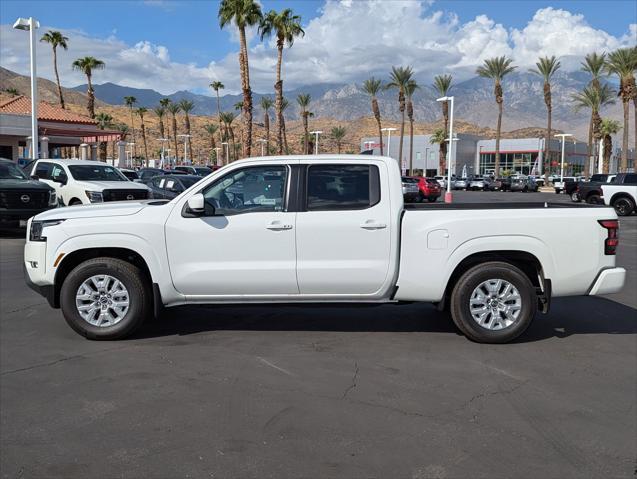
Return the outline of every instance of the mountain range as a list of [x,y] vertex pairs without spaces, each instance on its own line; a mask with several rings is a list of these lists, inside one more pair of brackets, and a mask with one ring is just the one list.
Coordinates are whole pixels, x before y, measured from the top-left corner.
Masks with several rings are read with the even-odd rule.
[[[323,84],[304,87],[284,92],[291,103],[285,117],[295,121],[299,117],[295,99],[299,93],[308,93],[312,96],[311,110],[316,118],[325,118],[347,122],[371,115],[370,100],[359,84]],[[503,132],[531,127],[543,128],[546,124],[546,107],[543,100],[543,79],[535,74],[520,71],[511,74],[503,80],[504,104]],[[584,73],[559,71],[552,80],[553,114],[553,128],[573,133],[584,142],[587,138],[590,112],[583,110],[578,112],[573,109],[572,95],[586,86],[589,77]],[[455,118],[477,126],[494,128],[497,120],[497,108],[493,95],[493,83],[489,80],[476,77],[453,85],[451,92],[455,98]],[[167,96],[151,89],[138,89],[112,83],[94,84],[95,94],[99,104],[123,105],[125,96],[135,96],[138,105],[153,108],[163,98],[169,98],[175,102],[186,98],[195,104],[193,115],[215,115],[217,110],[216,97],[184,91],[178,91]],[[441,107],[435,100],[437,95],[427,82],[423,81],[414,96],[414,113],[417,122],[430,123],[439,120],[441,116]],[[396,91],[388,90],[382,92],[378,98],[383,119],[395,121],[400,119]],[[3,87],[13,86],[28,94],[28,78],[0,67],[0,77]],[[39,79],[39,87],[46,90],[42,98],[48,101],[56,101],[56,86],[48,80]],[[228,94],[220,97],[221,111],[234,110],[234,105],[242,99],[241,95]],[[602,116],[620,120],[622,116],[621,101],[602,109]],[[78,103],[86,90],[86,84],[65,89],[66,95],[71,95],[73,102]],[[259,100],[263,93],[254,93],[255,121],[260,121],[262,117]]]

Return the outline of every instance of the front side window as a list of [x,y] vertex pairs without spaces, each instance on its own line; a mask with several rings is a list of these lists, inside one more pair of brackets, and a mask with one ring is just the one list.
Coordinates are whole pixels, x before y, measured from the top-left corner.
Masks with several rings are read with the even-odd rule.
[[308,170],[307,177],[307,210],[312,211],[365,209],[378,203],[380,199],[379,177],[378,168],[372,165],[335,165],[311,165]]
[[285,166],[249,167],[234,171],[219,179],[202,191],[206,205],[214,207],[216,215],[232,215],[250,212],[278,212],[284,210],[285,202],[285,191],[288,172]]
[[71,175],[75,180],[82,181],[128,181],[128,179],[119,172],[116,168],[109,166],[95,164],[97,165],[71,165],[69,168]]
[[67,179],[67,175],[62,166],[58,165],[53,165],[52,169],[51,170],[51,180],[58,182],[65,183],[66,183]]
[[51,177],[51,172],[53,165],[52,163],[46,162],[39,162],[36,167],[34,175],[41,179],[50,179]]

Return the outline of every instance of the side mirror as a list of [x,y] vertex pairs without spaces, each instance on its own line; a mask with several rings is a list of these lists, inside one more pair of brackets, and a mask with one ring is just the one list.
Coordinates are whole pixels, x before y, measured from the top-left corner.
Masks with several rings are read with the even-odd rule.
[[202,216],[206,213],[204,197],[202,193],[196,193],[188,199],[184,207],[182,216],[187,217],[197,217]]

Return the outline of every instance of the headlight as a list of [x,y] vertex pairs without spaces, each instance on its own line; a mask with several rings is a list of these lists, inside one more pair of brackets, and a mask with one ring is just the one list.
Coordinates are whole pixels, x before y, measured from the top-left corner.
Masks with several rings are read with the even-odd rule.
[[85,191],[85,192],[88,198],[91,203],[99,202],[103,202],[103,197],[102,192],[96,191],[87,191],[89,190]]
[[57,204],[57,196],[55,191],[53,190],[52,189],[49,193],[49,200],[48,205],[51,206],[56,206]]
[[31,241],[46,241],[46,237],[43,234],[45,228],[57,225],[63,222],[65,219],[61,219],[57,220],[32,221],[30,230],[29,239]]

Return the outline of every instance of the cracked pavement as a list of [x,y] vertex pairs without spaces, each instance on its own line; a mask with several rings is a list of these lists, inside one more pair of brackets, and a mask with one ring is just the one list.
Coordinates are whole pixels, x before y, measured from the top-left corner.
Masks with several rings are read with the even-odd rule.
[[[108,343],[87,341],[74,333],[65,323],[59,310],[53,310],[23,284],[21,265],[22,237],[0,237],[0,477],[121,478],[211,477],[272,478],[303,477],[482,478],[537,477],[565,478],[634,477],[637,437],[637,217],[623,219],[618,263],[630,271],[625,291],[607,298],[570,298],[554,300],[550,315],[539,315],[527,333],[512,345],[473,344],[458,334],[448,317],[426,304],[382,305],[297,305],[183,307],[172,311],[160,321],[151,321],[131,340]],[[463,193],[468,198],[516,199],[517,194]]]

